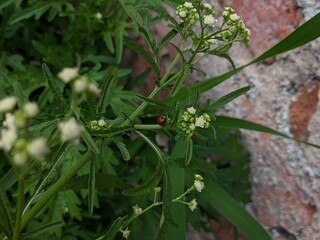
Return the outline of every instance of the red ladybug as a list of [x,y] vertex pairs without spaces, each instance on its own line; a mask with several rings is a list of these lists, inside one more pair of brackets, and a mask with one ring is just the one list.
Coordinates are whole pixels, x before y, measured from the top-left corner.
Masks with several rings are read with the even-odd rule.
[[160,126],[164,126],[166,122],[167,118],[165,115],[161,115],[157,118],[157,122]]

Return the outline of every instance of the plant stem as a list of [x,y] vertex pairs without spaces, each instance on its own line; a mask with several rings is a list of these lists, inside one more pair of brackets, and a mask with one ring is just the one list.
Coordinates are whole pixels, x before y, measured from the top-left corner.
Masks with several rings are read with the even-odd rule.
[[75,165],[74,165],[53,185],[51,187],[38,201],[23,217],[22,220],[20,227],[20,231],[26,226],[39,211],[58,193],[65,183],[67,183],[72,177],[75,174],[90,160],[91,152],[89,149],[77,162]]
[[137,124],[133,126],[135,127],[134,128],[137,130],[158,130],[163,129],[163,126],[162,126],[155,124]]
[[15,223],[13,236],[13,240],[19,240],[20,236],[20,228],[21,224],[23,207],[24,201],[24,181],[23,176],[19,176],[18,181],[18,204],[16,214],[16,219]]

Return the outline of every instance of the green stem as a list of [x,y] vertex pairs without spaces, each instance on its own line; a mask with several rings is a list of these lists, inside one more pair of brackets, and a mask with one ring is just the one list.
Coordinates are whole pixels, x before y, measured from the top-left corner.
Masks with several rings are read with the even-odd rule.
[[48,191],[44,194],[32,208],[23,216],[20,228],[21,231],[43,207],[57,194],[60,190],[72,177],[75,174],[90,160],[91,153],[90,149],[78,160],[76,164],[71,167]]
[[136,124],[135,126],[134,124],[134,129],[139,130],[158,130],[163,129],[163,126],[162,126],[155,124]]
[[19,176],[18,185],[18,204],[16,214],[16,219],[15,223],[13,236],[13,240],[19,240],[20,236],[20,229],[22,217],[23,208],[24,200],[24,181],[23,176]]

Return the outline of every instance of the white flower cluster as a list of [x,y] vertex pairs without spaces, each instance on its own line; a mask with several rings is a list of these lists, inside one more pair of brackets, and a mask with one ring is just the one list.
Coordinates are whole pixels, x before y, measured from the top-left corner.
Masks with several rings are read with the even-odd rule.
[[194,26],[196,23],[200,18],[200,17],[196,9],[192,3],[190,2],[185,2],[184,4],[177,6],[176,11],[176,13],[182,22],[186,23],[189,26]]
[[197,174],[195,174],[194,186],[197,191],[200,192],[204,189],[204,185],[203,178],[201,175]]
[[140,215],[142,212],[142,208],[140,208],[136,203],[136,205],[132,207],[134,212],[134,215]]
[[250,31],[245,25],[243,21],[240,17],[240,16],[235,13],[235,10],[230,7],[225,7],[222,13],[223,18],[224,16],[224,21],[229,27],[227,31],[223,31],[221,34],[222,38],[227,40],[228,39],[235,34],[239,34],[241,36],[242,40],[244,43],[248,43],[250,39]]
[[24,105],[21,109],[14,112],[14,114],[10,113],[15,107],[17,102],[16,98],[12,96],[8,96],[0,101],[0,112],[7,112],[5,116],[0,133],[0,147],[3,151],[8,152],[14,149],[12,152],[13,154],[13,163],[19,166],[24,165],[27,161],[30,156],[37,160],[42,160],[50,151],[47,145],[46,139],[41,137],[30,140],[22,139],[24,138],[18,139],[18,127],[25,127],[27,120],[34,117],[38,114],[39,110],[38,105],[33,102],[29,102]]
[[187,108],[187,111],[183,112],[178,121],[178,126],[183,132],[185,134],[190,137],[191,137],[196,129],[196,127],[204,128],[208,128],[210,125],[211,120],[210,116],[206,113],[203,114],[199,116],[196,113],[196,109],[193,107],[189,107],[191,108]]
[[88,93],[98,97],[101,93],[101,91],[97,86],[90,82],[87,76],[79,76],[79,72],[78,74],[79,69],[77,68],[69,68],[67,67],[63,69],[58,73],[58,77],[66,84],[71,83],[75,93],[81,93],[88,92]]
[[106,129],[107,127],[107,122],[103,119],[99,119],[101,120],[94,120],[90,122],[90,128],[93,130],[97,130],[95,131]]

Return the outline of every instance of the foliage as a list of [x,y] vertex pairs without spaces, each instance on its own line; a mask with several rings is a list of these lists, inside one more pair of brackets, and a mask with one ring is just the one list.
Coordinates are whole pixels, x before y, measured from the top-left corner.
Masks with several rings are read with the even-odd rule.
[[[195,229],[211,231],[203,216],[216,220],[221,213],[248,239],[271,239],[267,232],[241,207],[250,200],[248,193],[250,189],[248,163],[249,155],[241,145],[239,128],[269,133],[287,138],[291,137],[272,129],[243,120],[216,115],[217,110],[248,91],[249,86],[236,90],[213,102],[199,103],[200,94],[216,86],[244,68],[267,58],[300,46],[319,37],[320,14],[314,17],[274,47],[246,65],[236,68],[227,51],[238,41],[248,42],[250,33],[238,15],[230,7],[223,10],[223,23],[217,26],[214,9],[198,0],[185,4],[180,1],[138,1],[132,0],[110,1],[56,1],[19,1],[5,0],[0,3],[0,52],[1,56],[0,73],[0,118],[2,122],[0,132],[0,239],[62,238],[67,239],[118,239],[122,237],[136,239],[185,239],[187,223],[191,223]],[[192,84],[185,83],[188,76],[193,71],[203,72],[196,64],[209,54],[226,58],[234,69],[223,75]],[[124,53],[130,49],[150,63],[150,69],[138,76],[133,76]],[[170,44],[176,49],[177,55],[163,75],[160,59],[162,49]],[[171,29],[162,40],[154,39],[151,29],[153,24],[167,19]],[[135,92],[152,70],[156,86],[148,97]],[[178,18],[169,15],[166,10],[167,4],[176,7]],[[141,36],[149,49],[145,49],[134,41],[136,36]],[[166,99],[158,100],[155,96],[167,90],[170,94]],[[165,147],[155,141],[159,136],[169,140]],[[182,46],[175,46],[171,40],[179,34]]]

